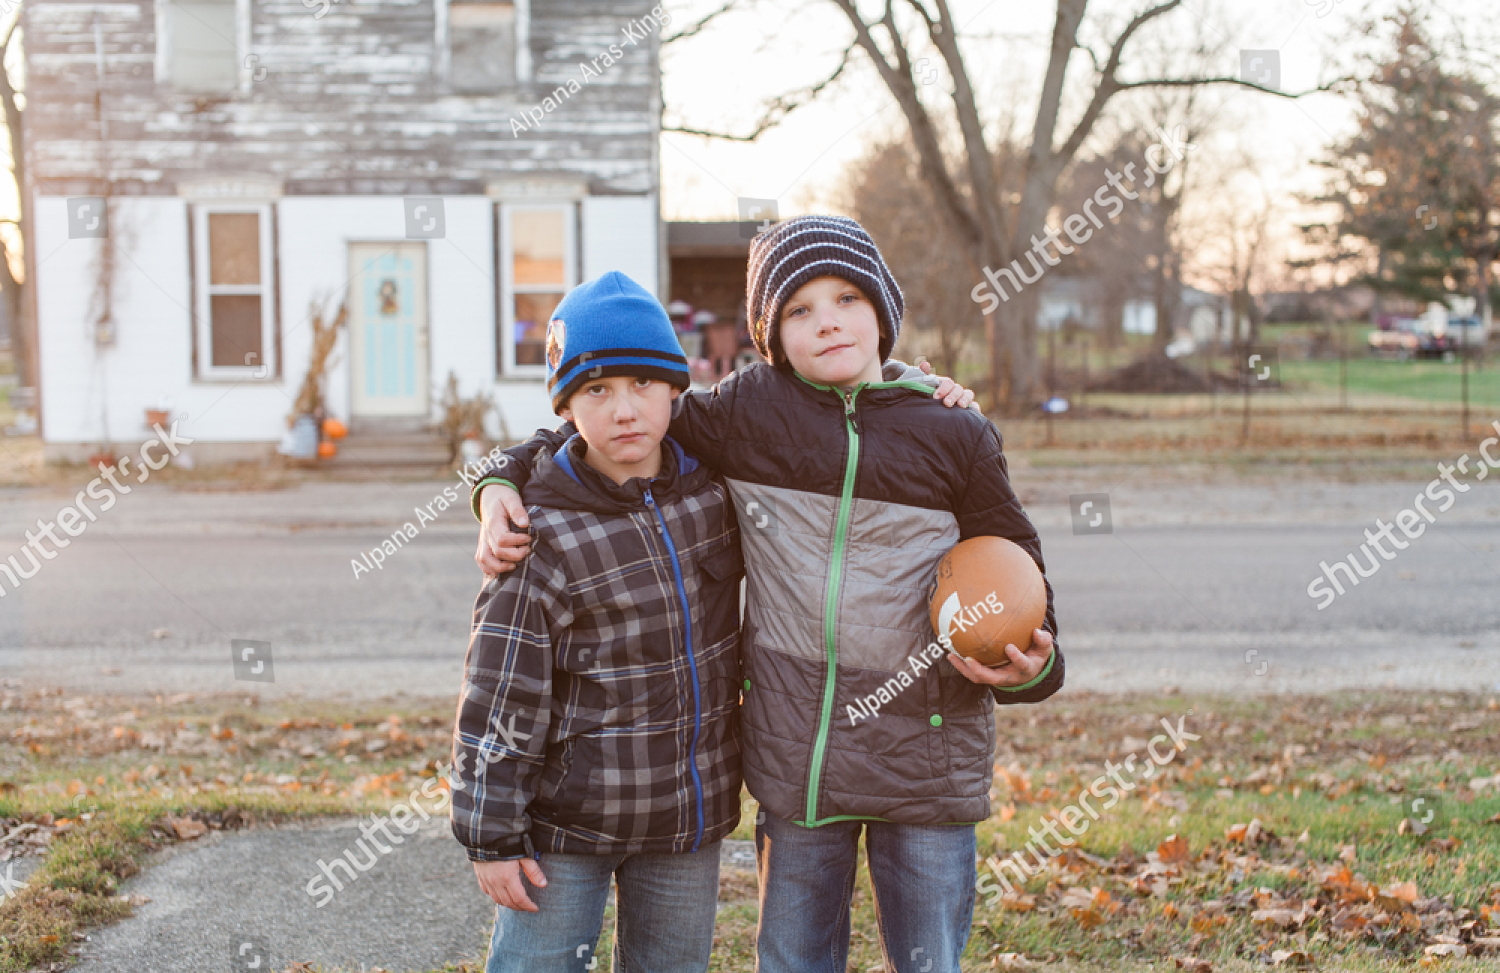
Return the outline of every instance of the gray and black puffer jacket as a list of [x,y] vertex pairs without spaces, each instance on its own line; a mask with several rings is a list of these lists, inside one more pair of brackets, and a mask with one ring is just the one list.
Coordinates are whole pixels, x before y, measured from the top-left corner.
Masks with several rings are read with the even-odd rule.
[[[751,793],[768,811],[808,826],[855,818],[926,824],[977,822],[988,817],[995,730],[994,704],[1042,701],[1063,686],[1064,663],[1060,645],[1037,680],[1012,690],[978,686],[957,673],[945,659],[924,667],[912,663],[936,639],[929,618],[929,591],[939,559],[962,539],[984,535],[1005,537],[1025,548],[1045,573],[1039,538],[1010,486],[1000,436],[993,424],[971,410],[945,408],[916,371],[887,362],[886,380],[846,391],[810,383],[796,375],[759,362],[742,369],[707,392],[687,392],[679,398],[670,434],[726,478],[739,515],[748,584],[741,648],[746,679],[742,715],[744,777]],[[531,452],[560,434],[546,433],[515,449],[510,462],[477,480],[475,490],[500,478],[514,483]],[[1051,584],[1044,629],[1057,636]],[[878,713],[868,717],[867,697],[879,700]]]

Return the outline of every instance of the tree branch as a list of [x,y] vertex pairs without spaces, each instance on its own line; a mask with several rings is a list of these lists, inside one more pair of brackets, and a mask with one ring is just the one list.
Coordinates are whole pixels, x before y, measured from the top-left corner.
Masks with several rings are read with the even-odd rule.
[[[957,31],[946,0],[936,0],[937,20],[933,20],[920,0],[908,0],[926,25],[930,39],[942,55],[955,85],[951,95],[965,148],[976,216],[985,230],[984,238],[997,244],[1003,237],[998,188],[995,184],[993,157],[986,143],[976,101],[958,44]],[[1001,253],[986,254],[986,259],[1000,259]]]
[[723,14],[727,13],[737,5],[740,0],[726,0],[720,8],[706,15],[695,23],[672,35],[662,38],[660,44],[665,45],[686,38],[694,36],[699,33],[711,22]]
[[1317,93],[1329,92],[1339,85],[1356,79],[1349,77],[1342,77],[1326,83],[1315,88],[1299,92],[1288,92],[1266,87],[1234,77],[1209,77],[1211,78],[1155,79],[1130,82],[1117,82],[1115,86],[1117,91],[1145,87],[1187,87],[1214,84],[1231,84],[1290,99],[1294,99]]
[[780,123],[787,115],[811,101],[842,74],[848,66],[853,50],[852,46],[845,49],[835,70],[825,79],[800,91],[778,96],[768,103],[753,131],[747,135],[737,135],[677,126],[663,126],[662,131],[689,134],[732,141],[754,141],[762,134]]
[[1146,24],[1178,7],[1183,0],[1167,0],[1135,16],[1111,45],[1110,53],[1098,84],[1089,105],[1062,148],[1057,154],[1064,159],[1072,158],[1081,147],[1097,121],[1105,104],[1121,88],[1116,76],[1125,46],[1133,35]]
[[882,19],[891,35],[891,40],[897,54],[898,66],[893,66],[882,53],[870,30],[857,11],[855,0],[832,0],[846,15],[856,33],[856,41],[866,52],[907,119],[924,177],[933,188],[938,201],[950,218],[958,233],[972,244],[982,240],[982,232],[947,170],[939,140],[932,119],[918,97],[905,47],[895,29],[891,0],[887,0],[886,10]]
[[0,61],[2,61],[8,50],[8,46],[16,29],[20,25],[21,19],[18,11],[17,16],[12,20],[5,32],[3,40],[0,40]]
[[1045,174],[1044,182],[1050,183],[1054,171],[1054,139],[1070,53],[1077,47],[1077,33],[1085,13],[1088,0],[1058,0],[1048,63],[1032,133],[1032,140],[1027,156],[1027,179]]

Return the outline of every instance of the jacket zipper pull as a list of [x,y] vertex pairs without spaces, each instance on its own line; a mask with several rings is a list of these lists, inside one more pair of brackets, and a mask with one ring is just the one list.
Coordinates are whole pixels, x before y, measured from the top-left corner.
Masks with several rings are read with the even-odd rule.
[[[649,487],[645,487],[643,493],[644,502],[651,508],[657,507]],[[659,517],[654,516],[651,518],[654,527],[659,534],[664,532]]]
[[855,412],[855,406],[854,401],[857,390],[845,393],[845,407],[846,419],[849,423],[857,435],[862,435],[858,418]]

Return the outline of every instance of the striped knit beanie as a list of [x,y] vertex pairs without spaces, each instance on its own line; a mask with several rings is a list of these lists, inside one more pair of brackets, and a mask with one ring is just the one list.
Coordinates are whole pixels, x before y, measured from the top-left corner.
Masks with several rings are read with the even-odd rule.
[[686,358],[667,313],[654,296],[624,274],[613,271],[571,289],[552,313],[546,336],[547,385],[555,413],[561,410],[574,392],[588,380],[617,375],[662,380],[681,390],[690,385]]
[[774,365],[785,366],[785,354],[780,341],[780,316],[786,300],[807,282],[821,276],[835,276],[858,286],[874,306],[881,331],[879,351],[883,361],[891,356],[905,308],[902,293],[872,238],[855,220],[837,216],[802,216],[783,221],[758,234],[751,243],[747,274],[747,309],[752,337],[758,351]]

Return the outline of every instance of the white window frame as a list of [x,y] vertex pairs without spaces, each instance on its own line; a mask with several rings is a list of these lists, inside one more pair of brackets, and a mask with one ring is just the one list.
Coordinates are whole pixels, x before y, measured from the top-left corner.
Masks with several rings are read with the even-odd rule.
[[[163,85],[176,83],[171,71],[173,35],[169,13],[170,0],[158,0],[154,5],[155,37],[154,77],[157,84]],[[235,0],[235,45],[237,64],[237,88],[242,93],[248,93],[254,76],[250,65],[247,60],[253,34],[251,0]],[[205,95],[221,94],[226,95],[234,93],[231,88],[220,92],[196,92]]]
[[[515,360],[515,294],[566,292],[578,284],[577,203],[571,199],[550,201],[504,202],[498,204],[501,234],[499,279],[501,283],[501,326],[500,330],[502,379],[521,378],[546,378],[546,365],[517,364]],[[514,280],[514,246],[511,214],[536,211],[561,212],[564,225],[564,279],[562,285],[542,284],[517,284]]]
[[[271,382],[278,380],[279,365],[276,359],[275,313],[276,291],[274,256],[272,244],[272,203],[198,203],[193,205],[194,274],[196,286],[194,311],[197,355],[196,370],[198,379]],[[261,279],[260,285],[211,284],[208,221],[209,214],[253,213],[258,215]],[[254,293],[261,297],[261,345],[264,361],[240,366],[212,365],[211,296]]]
[[[450,0],[434,0],[434,66],[437,77],[445,85],[451,85],[451,31],[449,10]],[[530,0],[513,0],[515,24],[515,77],[517,86],[532,83],[532,58],[529,42]]]

